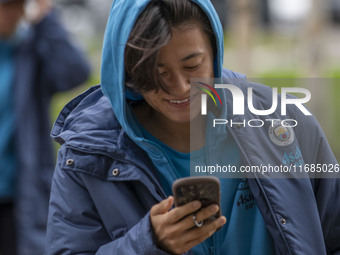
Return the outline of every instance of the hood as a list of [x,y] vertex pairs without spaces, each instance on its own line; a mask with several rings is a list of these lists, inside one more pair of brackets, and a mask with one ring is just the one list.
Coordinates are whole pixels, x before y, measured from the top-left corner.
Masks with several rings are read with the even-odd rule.
[[[130,138],[139,144],[144,140],[140,134],[130,109],[126,103],[126,98],[128,94],[125,90],[125,78],[124,57],[125,45],[128,39],[130,33],[138,17],[151,0],[115,0],[112,5],[105,33],[102,54],[101,81],[103,93],[109,98],[117,119]],[[192,0],[203,9],[209,18],[216,37],[217,47],[217,53],[214,60],[214,72],[217,77],[221,77],[222,73],[223,57],[223,30],[218,16],[214,8],[209,0]]]

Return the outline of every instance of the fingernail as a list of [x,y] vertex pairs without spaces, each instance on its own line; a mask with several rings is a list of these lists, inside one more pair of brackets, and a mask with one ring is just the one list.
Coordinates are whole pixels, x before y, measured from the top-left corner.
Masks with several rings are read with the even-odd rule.
[[198,201],[194,201],[192,204],[193,208],[199,208],[200,206],[200,202]]
[[211,213],[214,213],[218,211],[218,206],[216,205],[212,205],[209,209]]
[[219,222],[220,225],[224,225],[226,223],[226,219],[227,218],[223,217],[221,218],[220,218],[218,222]]

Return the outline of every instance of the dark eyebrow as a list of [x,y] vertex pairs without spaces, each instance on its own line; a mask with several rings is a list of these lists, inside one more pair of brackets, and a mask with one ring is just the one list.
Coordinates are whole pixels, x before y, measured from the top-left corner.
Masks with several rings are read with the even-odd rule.
[[[203,54],[202,52],[195,52],[191,54],[190,54],[187,56],[181,59],[181,62],[183,62],[195,57],[199,56]],[[159,67],[163,67],[165,65],[160,63],[156,65]]]
[[191,58],[195,58],[194,57],[204,54],[201,52],[195,52],[187,56],[180,60],[183,62]]

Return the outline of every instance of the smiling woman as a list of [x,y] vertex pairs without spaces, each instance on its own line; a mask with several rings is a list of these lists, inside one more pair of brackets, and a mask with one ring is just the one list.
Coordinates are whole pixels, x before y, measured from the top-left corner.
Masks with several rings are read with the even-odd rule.
[[[200,166],[232,166],[223,170],[240,170],[244,164],[255,168],[263,163],[281,166],[282,156],[300,148],[306,162],[322,161],[335,163],[334,157],[319,128],[311,119],[303,121],[310,131],[308,136],[302,127],[294,133],[278,124],[269,135],[267,122],[263,122],[263,127],[255,127],[263,116],[250,122],[252,129],[240,126],[240,116],[232,116],[234,110],[230,91],[217,92],[213,89],[210,78],[230,82],[243,94],[254,86],[253,106],[258,110],[270,109],[271,97],[269,87],[247,83],[244,75],[223,68],[223,39],[222,28],[217,14],[209,0],[114,0],[111,9],[104,40],[101,75],[101,86],[94,87],[76,98],[65,107],[55,124],[51,135],[61,144],[52,189],[50,206],[47,245],[47,254],[103,254],[136,255],[196,254],[200,255],[217,254],[237,255],[241,254],[264,255],[299,253],[325,255],[326,251],[318,212],[328,211],[334,204],[329,197],[336,198],[339,182],[331,180],[321,181],[317,184],[307,178],[301,180],[258,178],[256,174],[245,177],[220,179],[221,203],[204,206],[204,198],[173,208],[174,203],[171,188],[175,180],[189,176],[192,162]],[[219,97],[219,105],[205,115],[200,113],[201,100],[210,90]],[[329,247],[334,250],[340,247],[332,244],[340,234],[326,226],[340,224],[335,215],[326,213],[329,224],[325,224],[326,233],[330,233]],[[230,118],[238,123],[237,127],[219,125],[215,128],[208,125],[208,120],[215,118]],[[245,113],[249,113],[248,104],[241,101]],[[288,110],[286,114],[290,116],[299,112]],[[244,119],[253,120],[254,116],[248,114]],[[198,82],[190,84],[191,78],[198,78]],[[221,211],[223,216],[210,217]],[[306,215],[301,216],[300,211],[309,211]]]
[[[190,152],[190,122],[199,116],[199,109],[200,98],[198,93],[194,97],[190,95],[190,78],[214,78],[214,70],[213,61],[217,46],[215,36],[208,18],[198,6],[187,1],[175,2],[176,8],[173,8],[172,4],[164,2],[164,7],[169,11],[165,12],[158,4],[151,2],[141,14],[131,32],[125,51],[125,63],[127,75],[126,79],[128,88],[142,95],[145,101],[135,104],[133,108],[137,118],[145,129],[158,139],[176,150],[183,152]],[[148,41],[150,35],[158,37]],[[157,123],[162,129],[157,128],[153,123]],[[202,123],[203,120],[194,120]]]
[[[125,62],[126,70],[128,75],[127,80],[127,85],[139,91],[146,91],[159,88],[165,91],[169,89],[163,82],[161,78],[161,74],[166,74],[156,69],[163,64],[159,60],[159,50],[164,46],[168,44],[174,32],[174,28],[178,32],[182,31],[184,33],[195,28],[200,28],[201,32],[201,36],[207,37],[205,43],[209,43],[204,47],[212,47],[212,54],[215,55],[217,48],[215,35],[210,22],[207,16],[201,8],[195,4],[188,1],[175,2],[176,8],[173,8],[173,3],[165,1],[160,5],[156,2],[151,1],[144,11],[140,15],[134,27],[133,27],[126,45],[125,54]],[[184,52],[188,55],[182,56],[183,60],[187,60],[191,54],[199,54],[199,52]],[[195,66],[187,63],[187,70]],[[194,39],[186,37],[192,44]],[[171,53],[175,53],[174,48]],[[210,76],[212,79],[214,76]]]
[[[214,77],[213,64],[213,50],[208,36],[201,27],[199,23],[193,23],[179,26],[171,29],[172,35],[171,39],[166,46],[162,47],[159,52],[157,61],[158,73],[161,77],[162,82],[166,89],[156,89],[149,91],[139,91],[147,104],[141,103],[134,106],[137,118],[148,131],[161,141],[173,148],[183,152],[190,152],[190,146],[189,135],[190,127],[190,121],[194,121],[195,118],[200,117],[199,112],[200,99],[199,94],[191,98],[190,91],[190,78],[194,77],[199,78],[209,78]],[[151,123],[158,123],[163,127],[160,131],[159,128]],[[150,108],[148,112],[146,108]]]

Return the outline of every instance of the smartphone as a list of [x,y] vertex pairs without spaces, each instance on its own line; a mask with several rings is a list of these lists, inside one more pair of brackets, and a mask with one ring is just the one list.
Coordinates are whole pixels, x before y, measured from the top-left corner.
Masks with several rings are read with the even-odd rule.
[[[195,200],[199,200],[201,203],[203,208],[207,207],[212,204],[216,204],[220,207],[220,183],[219,178],[208,176],[198,177],[191,177],[181,178],[175,181],[172,186],[172,190],[174,197],[175,202],[175,206],[180,206]],[[215,219],[219,218],[221,215],[220,209],[216,214],[208,218],[205,222],[209,221],[213,221]]]

